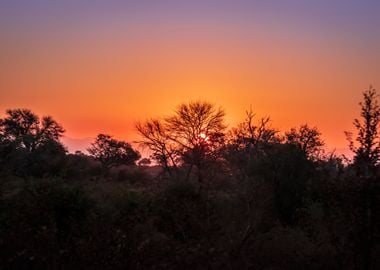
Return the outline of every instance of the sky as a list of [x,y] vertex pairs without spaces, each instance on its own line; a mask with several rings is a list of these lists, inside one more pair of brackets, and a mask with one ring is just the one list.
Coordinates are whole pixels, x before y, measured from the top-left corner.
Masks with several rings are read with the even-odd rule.
[[318,127],[329,150],[346,151],[347,147],[344,131],[353,129],[352,120],[359,116],[361,93],[371,84],[380,90],[380,1],[368,0],[187,0],[1,0],[0,5],[0,111],[2,116],[7,108],[28,108],[40,115],[51,115],[66,128],[65,142],[71,150],[84,149],[98,133],[107,133],[124,140],[133,141],[138,138],[134,126],[137,120],[170,115],[178,104],[194,100],[205,100],[225,109],[227,123],[231,127],[242,121],[246,110],[251,107],[258,117],[270,116],[272,126],[283,131],[304,123]]

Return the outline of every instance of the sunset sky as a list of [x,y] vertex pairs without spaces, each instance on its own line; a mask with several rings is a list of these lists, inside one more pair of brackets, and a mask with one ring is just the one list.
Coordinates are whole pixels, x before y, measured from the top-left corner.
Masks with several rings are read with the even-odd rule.
[[136,121],[170,114],[179,103],[194,100],[207,100],[225,109],[229,127],[243,120],[245,110],[251,106],[258,116],[271,116],[273,127],[283,130],[306,122],[319,128],[329,149],[337,148],[342,153],[347,145],[343,131],[353,129],[352,120],[359,115],[358,103],[361,99],[361,92],[371,84],[380,91],[380,1],[376,0],[200,0],[33,0],[0,0],[0,109],[2,116],[6,108],[28,108],[41,115],[50,114],[67,129],[65,141],[72,150],[85,144],[99,133],[109,133],[118,138],[132,141],[138,138],[133,126]]

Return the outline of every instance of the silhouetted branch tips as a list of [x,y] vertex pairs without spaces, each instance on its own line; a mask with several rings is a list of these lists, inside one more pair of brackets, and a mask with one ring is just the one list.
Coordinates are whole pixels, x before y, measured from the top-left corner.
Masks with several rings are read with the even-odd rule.
[[160,120],[149,120],[143,123],[137,123],[136,128],[142,138],[140,145],[147,147],[152,151],[154,159],[160,164],[162,164],[170,175],[173,169],[178,177],[178,166],[189,165],[189,168],[196,167],[198,172],[198,178],[201,182],[202,176],[202,164],[216,152],[226,129],[224,122],[225,112],[220,108],[216,109],[214,105],[206,102],[196,101],[192,102],[180,104],[176,109],[173,115]]
[[298,128],[291,128],[291,130],[285,133],[285,139],[286,143],[293,144],[300,148],[305,154],[307,156],[312,159],[317,159],[322,152],[322,147],[324,146],[324,142],[321,138],[321,134],[316,127],[309,127],[306,123]]
[[361,119],[354,119],[353,124],[356,129],[357,134],[355,139],[357,146],[353,139],[353,133],[349,132],[345,132],[349,145],[350,150],[354,152],[354,163],[358,169],[358,173],[366,175],[373,174],[375,169],[379,162],[380,154],[380,138],[378,132],[380,120],[380,108],[378,101],[379,96],[374,88],[370,85],[369,89],[363,92],[363,101],[359,103],[362,112],[360,113]]

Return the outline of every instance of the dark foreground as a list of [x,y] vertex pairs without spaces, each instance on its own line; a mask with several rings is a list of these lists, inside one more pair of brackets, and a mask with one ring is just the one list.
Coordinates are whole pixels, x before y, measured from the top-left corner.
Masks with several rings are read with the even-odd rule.
[[[188,182],[156,178],[158,169],[131,167],[102,176],[97,175],[96,167],[90,168],[81,167],[77,161],[77,167],[65,172],[72,177],[39,178],[31,177],[25,178],[9,175],[1,177],[0,218],[0,269],[379,269],[380,264],[379,231],[379,185],[373,185],[371,190],[366,189],[368,179],[359,179],[349,175],[348,169],[337,171],[327,163],[311,169],[307,178],[312,181],[303,182],[304,172],[298,168],[292,168],[289,163],[280,170],[281,181],[275,184],[265,175],[240,178],[217,175],[212,179],[207,179],[207,188],[200,189],[198,182],[191,178]],[[80,177],[84,170],[93,177]],[[296,186],[289,181],[301,180]]]

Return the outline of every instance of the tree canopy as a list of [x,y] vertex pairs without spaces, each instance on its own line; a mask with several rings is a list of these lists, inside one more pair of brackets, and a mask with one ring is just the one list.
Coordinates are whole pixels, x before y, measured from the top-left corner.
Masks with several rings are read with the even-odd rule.
[[110,169],[112,167],[120,165],[134,165],[137,160],[141,157],[139,152],[133,149],[131,145],[127,142],[114,139],[112,136],[105,134],[99,134],[95,140],[88,149],[88,152],[103,165],[106,169]]
[[285,139],[287,143],[294,144],[300,148],[309,158],[317,158],[321,152],[325,142],[321,138],[321,134],[316,127],[309,127],[306,123],[298,128],[292,128],[287,132],[285,134]]
[[224,123],[225,112],[222,108],[217,108],[211,103],[199,101],[192,101],[194,102],[184,103],[179,105],[172,116],[167,117],[161,120],[158,119],[137,123],[136,128],[142,138],[140,144],[149,148],[153,153],[153,158],[165,167],[170,174],[172,167],[176,168],[180,165],[189,165],[189,175],[193,167],[197,167],[198,178],[201,182],[202,176],[202,167],[207,160],[216,158],[215,155],[222,144],[226,127]]
[[380,152],[380,138],[378,132],[380,120],[380,107],[378,103],[378,95],[375,89],[371,85],[369,89],[363,92],[363,101],[359,103],[361,108],[360,119],[355,118],[353,124],[357,131],[357,135],[354,142],[352,132],[345,132],[349,143],[350,150],[354,152],[354,164],[363,169],[373,171],[374,167],[379,164]]
[[6,111],[6,117],[0,120],[0,129],[3,139],[13,143],[17,147],[25,148],[29,152],[33,151],[42,144],[50,140],[53,141],[58,141],[65,131],[62,126],[55,121],[51,116],[43,116],[41,119],[29,109],[11,109]]

